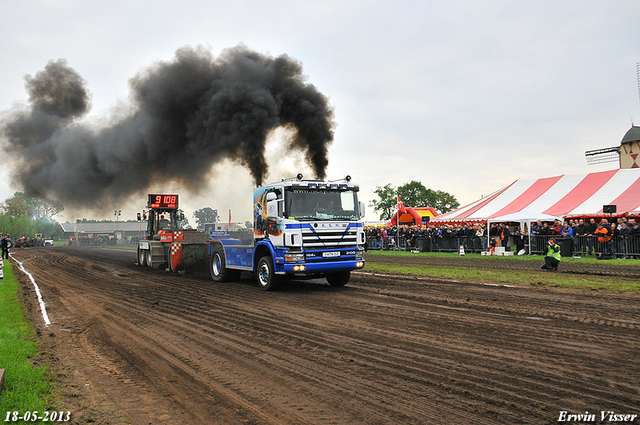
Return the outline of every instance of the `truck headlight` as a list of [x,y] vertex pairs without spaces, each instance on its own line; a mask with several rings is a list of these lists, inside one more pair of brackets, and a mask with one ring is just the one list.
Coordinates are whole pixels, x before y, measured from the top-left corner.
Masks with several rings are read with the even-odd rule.
[[356,260],[360,260],[364,259],[364,252],[363,250],[359,250],[357,251],[356,252]]
[[305,260],[305,258],[304,253],[286,253],[285,256],[285,261],[288,262],[301,262]]

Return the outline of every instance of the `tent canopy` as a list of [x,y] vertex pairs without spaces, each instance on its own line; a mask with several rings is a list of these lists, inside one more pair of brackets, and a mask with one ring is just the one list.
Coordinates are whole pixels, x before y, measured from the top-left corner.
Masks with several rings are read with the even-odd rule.
[[511,184],[487,196],[472,203],[434,218],[434,222],[469,221],[484,221],[526,211],[555,217],[580,216],[603,216],[603,205],[616,205],[618,214],[640,215],[640,169],[619,169],[578,175],[563,175],[533,180],[516,180]]
[[525,222],[529,223],[539,221],[553,221],[557,219],[562,221],[562,217],[528,211],[521,211],[516,213],[508,214],[503,216],[490,218],[488,220],[489,223],[496,222],[519,222],[523,223]]

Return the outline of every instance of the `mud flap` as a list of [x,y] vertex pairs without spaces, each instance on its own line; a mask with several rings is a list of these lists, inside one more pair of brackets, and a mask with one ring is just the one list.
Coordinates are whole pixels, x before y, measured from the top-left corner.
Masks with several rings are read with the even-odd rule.
[[179,243],[171,243],[170,254],[171,270],[178,270],[184,268],[183,255],[183,245]]

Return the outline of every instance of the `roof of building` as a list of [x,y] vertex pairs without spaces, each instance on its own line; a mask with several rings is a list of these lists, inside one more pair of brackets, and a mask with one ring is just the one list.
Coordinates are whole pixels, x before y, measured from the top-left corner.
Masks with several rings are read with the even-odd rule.
[[621,142],[621,144],[623,143],[635,141],[639,141],[640,139],[640,127],[632,125],[631,129],[629,129],[623,138]]

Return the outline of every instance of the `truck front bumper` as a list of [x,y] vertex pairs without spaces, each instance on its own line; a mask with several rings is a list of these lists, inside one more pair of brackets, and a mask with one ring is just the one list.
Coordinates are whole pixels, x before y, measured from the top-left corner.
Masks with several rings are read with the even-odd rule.
[[[311,262],[301,263],[286,263],[282,266],[284,270],[277,274],[323,274],[346,271],[361,269],[365,266],[365,259],[361,260],[334,261],[322,263],[320,262],[309,263]],[[304,269],[303,269],[299,266],[304,266]]]

